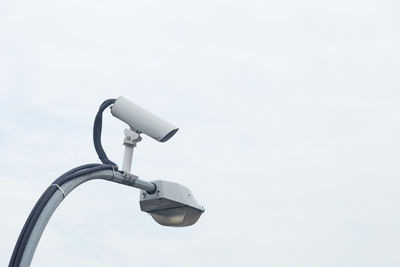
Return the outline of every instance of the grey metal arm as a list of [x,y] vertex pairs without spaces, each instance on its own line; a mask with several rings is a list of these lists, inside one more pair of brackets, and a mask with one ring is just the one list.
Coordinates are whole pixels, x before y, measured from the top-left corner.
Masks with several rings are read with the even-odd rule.
[[119,172],[115,172],[111,170],[102,170],[77,177],[72,180],[67,182],[60,186],[56,185],[59,188],[49,200],[39,217],[37,222],[35,225],[29,238],[24,252],[21,261],[20,267],[29,267],[31,263],[33,256],[43,232],[52,215],[58,206],[71,191],[81,184],[88,181],[96,179],[103,179],[114,182],[138,188],[152,192],[156,189],[154,184],[146,181],[140,180],[135,176],[127,173],[122,174]]

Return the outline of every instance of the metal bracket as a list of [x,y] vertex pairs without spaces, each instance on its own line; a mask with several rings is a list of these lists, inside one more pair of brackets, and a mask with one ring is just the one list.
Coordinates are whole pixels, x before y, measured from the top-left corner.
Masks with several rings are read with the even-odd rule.
[[130,129],[125,129],[124,132],[125,135],[123,145],[125,146],[124,155],[123,159],[122,170],[126,172],[130,172],[131,170],[132,160],[134,147],[136,147],[136,144],[142,140],[140,133]]
[[135,147],[137,143],[141,141],[142,139],[140,135],[140,133],[138,133],[130,129],[125,129],[124,132],[125,135],[123,145],[128,146],[130,146]]

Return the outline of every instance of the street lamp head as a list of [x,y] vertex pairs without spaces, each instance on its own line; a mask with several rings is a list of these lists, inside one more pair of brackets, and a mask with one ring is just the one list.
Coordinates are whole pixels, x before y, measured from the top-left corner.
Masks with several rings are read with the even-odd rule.
[[150,112],[136,104],[128,100],[127,98],[120,96],[115,102],[111,108],[112,115],[128,124],[131,129],[139,133],[143,133],[161,142],[165,142],[169,140],[178,130],[178,128],[154,114]]
[[156,186],[156,191],[151,194],[145,190],[141,190],[140,199],[140,204],[141,210],[150,214],[157,223],[166,226],[180,227],[194,225],[204,211],[204,207],[200,206],[188,188],[176,183],[165,181],[155,181],[153,182]]

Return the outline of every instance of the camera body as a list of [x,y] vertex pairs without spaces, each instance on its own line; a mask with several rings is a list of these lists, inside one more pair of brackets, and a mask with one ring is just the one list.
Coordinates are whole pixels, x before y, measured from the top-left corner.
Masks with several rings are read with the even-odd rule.
[[136,104],[128,100],[127,98],[120,96],[115,102],[111,108],[112,115],[128,124],[131,129],[139,133],[143,133],[151,137],[160,142],[166,142],[177,132],[179,128],[166,121]]

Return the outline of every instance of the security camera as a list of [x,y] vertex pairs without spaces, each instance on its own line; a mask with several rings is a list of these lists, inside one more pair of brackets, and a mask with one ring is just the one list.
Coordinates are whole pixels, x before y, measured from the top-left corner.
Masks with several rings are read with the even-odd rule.
[[162,119],[156,115],[148,111],[136,104],[130,101],[124,97],[120,96],[115,102],[111,108],[112,115],[128,124],[131,129],[139,133],[143,133],[161,142],[166,142],[177,132],[179,128]]
[[150,214],[156,222],[162,225],[180,227],[194,225],[204,211],[204,207],[200,206],[189,189],[179,184],[161,180],[151,182],[156,186],[156,191],[150,193],[145,190],[141,190],[140,199],[140,204],[141,210]]

